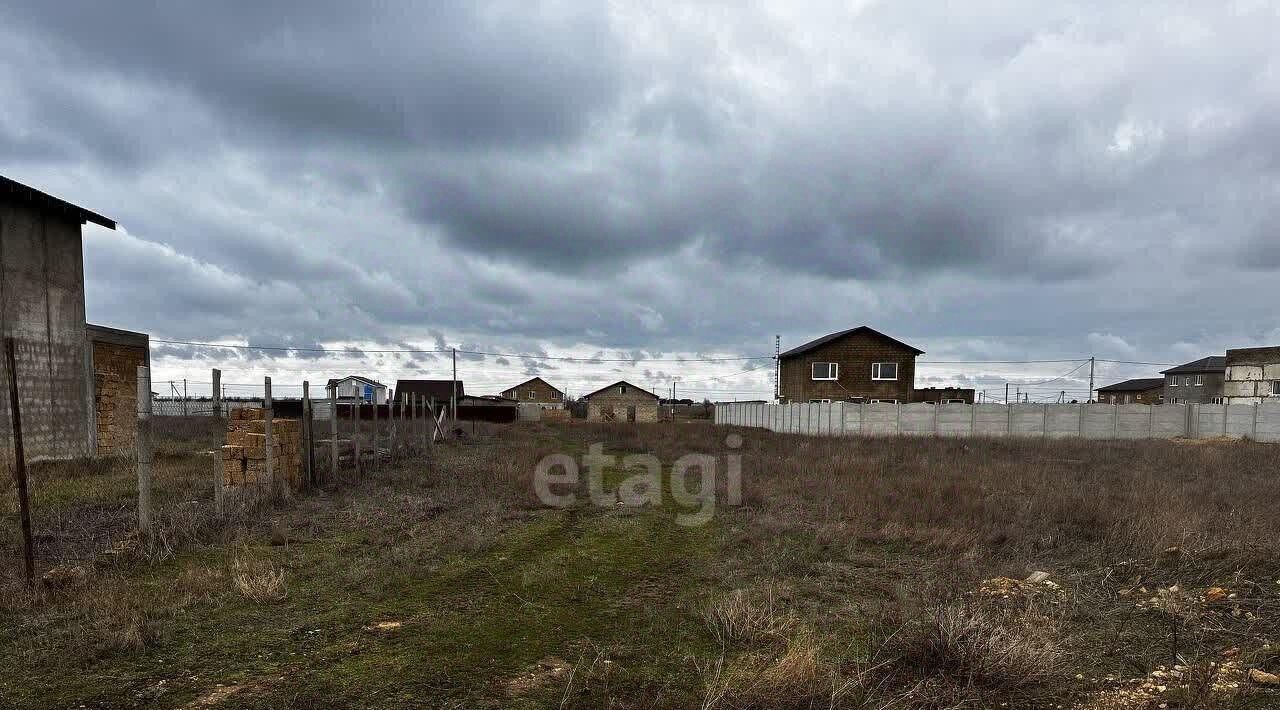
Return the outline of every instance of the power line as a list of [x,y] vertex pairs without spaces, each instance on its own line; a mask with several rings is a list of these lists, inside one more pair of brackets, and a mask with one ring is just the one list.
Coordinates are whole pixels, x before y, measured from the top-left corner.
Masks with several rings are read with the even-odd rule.
[[[459,354],[514,358],[536,360],[561,361],[591,363],[623,363],[654,362],[679,363],[696,362],[721,362],[767,360],[772,360],[773,356],[755,356],[696,358],[610,358],[567,356],[553,356],[530,354],[477,351],[458,349]],[[444,354],[453,352],[452,349],[443,350],[437,349],[355,349],[358,351],[280,346],[262,346],[159,339],[151,339],[152,343],[247,350],[322,353],[353,356],[368,354]]]

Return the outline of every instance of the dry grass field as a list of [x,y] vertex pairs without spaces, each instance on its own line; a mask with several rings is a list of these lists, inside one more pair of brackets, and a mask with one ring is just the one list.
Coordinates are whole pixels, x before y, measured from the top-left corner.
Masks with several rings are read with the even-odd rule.
[[[514,426],[438,448],[435,457],[330,485],[270,509],[213,516],[210,449],[220,434],[188,421],[166,430],[156,458],[157,533],[151,541],[131,538],[133,468],[125,462],[35,466],[32,495],[41,571],[65,563],[31,592],[20,581],[11,489],[4,489],[0,569],[0,706],[21,708],[542,707],[573,708],[1280,708],[1280,570],[1280,474],[1276,447],[1252,443],[1113,442],[814,438],[700,424]],[[592,505],[585,477],[570,508],[546,508],[534,494],[534,465],[549,453],[580,456],[595,442],[610,454],[653,453],[668,465],[688,452],[718,456],[717,506],[707,525],[679,526],[677,516],[693,510],[666,491],[659,506]],[[741,506],[729,506],[723,468],[729,454],[741,455]],[[619,465],[606,470],[604,487],[614,488],[630,474]],[[725,446],[731,432],[743,437],[740,449]]]

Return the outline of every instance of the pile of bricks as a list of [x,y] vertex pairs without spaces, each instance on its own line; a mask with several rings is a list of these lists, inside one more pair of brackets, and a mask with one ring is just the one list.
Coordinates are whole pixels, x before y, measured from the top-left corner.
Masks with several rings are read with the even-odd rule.
[[226,445],[222,447],[224,486],[249,486],[266,484],[267,462],[271,460],[273,477],[286,483],[292,490],[299,490],[303,483],[301,424],[299,420],[272,418],[272,444],[269,450],[266,444],[264,410],[260,408],[232,409],[229,415]]

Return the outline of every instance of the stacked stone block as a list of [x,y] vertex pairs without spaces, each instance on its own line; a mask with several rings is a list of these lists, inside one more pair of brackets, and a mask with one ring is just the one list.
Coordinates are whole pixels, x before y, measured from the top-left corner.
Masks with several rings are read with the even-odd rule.
[[97,437],[97,452],[99,456],[117,456],[131,453],[135,446],[137,426],[137,367],[146,364],[146,353],[144,349],[111,343],[93,342],[94,391]]
[[293,490],[301,489],[303,481],[301,421],[292,419],[272,419],[272,443],[269,449],[266,444],[264,409],[259,408],[232,409],[229,415],[226,443],[222,448],[224,485],[228,487],[266,485],[267,461],[271,460],[273,476],[276,480],[284,482]]

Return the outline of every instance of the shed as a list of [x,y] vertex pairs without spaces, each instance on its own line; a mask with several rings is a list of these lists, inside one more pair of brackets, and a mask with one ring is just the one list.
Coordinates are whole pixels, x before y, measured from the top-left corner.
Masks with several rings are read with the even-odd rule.
[[587,404],[587,420],[592,421],[621,422],[653,422],[659,420],[659,408],[660,398],[655,394],[624,381],[619,381],[582,397]]

